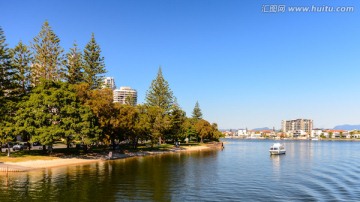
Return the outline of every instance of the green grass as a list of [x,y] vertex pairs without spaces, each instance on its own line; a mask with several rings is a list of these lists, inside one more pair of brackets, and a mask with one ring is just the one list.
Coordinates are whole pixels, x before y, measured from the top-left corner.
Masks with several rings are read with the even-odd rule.
[[33,150],[31,151],[23,151],[11,152],[10,157],[7,156],[7,153],[3,152],[4,153],[0,153],[0,162],[19,162],[37,160],[50,160],[58,158],[59,157],[54,156],[50,156],[46,154],[45,154],[41,151],[37,150]]

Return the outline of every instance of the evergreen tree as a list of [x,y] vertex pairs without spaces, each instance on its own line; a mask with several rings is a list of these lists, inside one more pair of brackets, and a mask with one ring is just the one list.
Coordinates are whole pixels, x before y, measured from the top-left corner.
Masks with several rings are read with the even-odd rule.
[[185,138],[185,132],[183,126],[184,123],[186,119],[186,114],[179,106],[175,100],[175,104],[173,104],[171,109],[170,116],[170,126],[169,130],[167,134],[170,135],[166,138],[169,138],[173,140],[176,140],[180,138]]
[[30,70],[32,58],[30,51],[27,46],[20,41],[15,48],[11,50],[12,56],[12,63],[15,69],[16,69],[16,73],[18,78],[19,93],[23,95],[24,94],[28,92],[30,87]]
[[11,54],[7,46],[6,42],[6,38],[3,31],[1,27],[0,28],[0,101],[1,105],[5,103],[5,97],[10,98],[12,93],[15,88],[16,87],[14,82],[15,80],[16,73],[13,66],[11,62]]
[[158,73],[156,78],[152,82],[150,87],[146,95],[146,105],[151,107],[148,113],[151,113],[152,120],[151,139],[153,144],[157,138],[160,144],[161,144],[166,132],[171,128],[171,123],[169,115],[171,111],[171,108],[174,102],[174,97],[172,92],[167,81],[163,78],[161,67],[159,67]]
[[150,106],[156,106],[160,108],[165,112],[168,113],[174,101],[173,93],[172,92],[167,81],[163,78],[161,67],[159,67],[158,73],[156,79],[153,80],[149,89],[147,92],[146,97],[146,104]]
[[14,138],[13,131],[13,120],[12,118],[16,108],[15,109],[14,97],[15,99],[14,93],[16,90],[16,72],[11,62],[11,54],[7,46],[6,42],[6,38],[3,31],[0,26],[0,140],[2,144],[13,139]]
[[198,120],[202,119],[202,114],[198,101],[197,101],[193,110],[192,114],[192,118],[196,119],[194,120]]
[[101,51],[100,47],[97,43],[94,36],[94,33],[92,33],[91,39],[87,44],[84,50],[84,75],[85,81],[89,84],[91,89],[100,89],[102,86],[104,82],[103,80],[104,78],[103,74],[107,72],[106,71],[104,61],[104,57],[101,57]]
[[42,80],[36,88],[33,89],[28,98],[19,104],[19,109],[16,114],[16,133],[25,137],[33,142],[37,141],[44,145],[51,145],[58,139],[63,138],[67,140],[67,143],[74,139],[79,140],[87,144],[96,140],[97,134],[99,131],[96,125],[96,119],[89,107],[81,105],[80,101],[76,95],[75,90],[72,86],[67,83],[61,82],[55,82],[47,80]]
[[32,69],[31,68],[32,84],[34,86],[38,85],[41,79],[51,80],[54,81],[58,81],[62,79],[64,70],[62,66],[63,62],[63,50],[60,45],[60,40],[54,32],[47,21],[45,21],[39,34],[34,38],[34,42],[32,43],[32,47],[34,58]]
[[84,81],[83,75],[83,71],[82,55],[79,51],[76,43],[74,43],[73,48],[71,48],[69,53],[66,54],[66,62],[65,66],[67,70],[67,72],[65,76],[66,81],[71,84],[75,84],[80,83]]

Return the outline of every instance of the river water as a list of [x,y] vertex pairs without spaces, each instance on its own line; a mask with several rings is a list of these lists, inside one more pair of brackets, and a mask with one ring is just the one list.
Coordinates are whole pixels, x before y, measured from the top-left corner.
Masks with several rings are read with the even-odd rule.
[[12,173],[7,178],[5,174],[0,175],[0,201],[147,201],[360,201],[360,142],[320,141],[283,141],[287,150],[286,155],[276,156],[270,156],[268,150],[275,141],[263,140],[232,140],[226,139],[225,149],[223,150],[168,154],[102,162],[92,164],[78,165],[33,171],[26,173]]

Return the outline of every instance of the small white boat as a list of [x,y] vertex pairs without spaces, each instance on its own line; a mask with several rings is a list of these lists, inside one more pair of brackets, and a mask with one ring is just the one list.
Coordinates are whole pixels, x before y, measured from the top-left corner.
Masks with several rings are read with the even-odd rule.
[[274,143],[270,148],[269,152],[270,152],[271,155],[276,155],[285,154],[286,152],[284,145],[279,143]]
[[310,140],[314,141],[318,141],[320,139],[316,138],[313,138]]

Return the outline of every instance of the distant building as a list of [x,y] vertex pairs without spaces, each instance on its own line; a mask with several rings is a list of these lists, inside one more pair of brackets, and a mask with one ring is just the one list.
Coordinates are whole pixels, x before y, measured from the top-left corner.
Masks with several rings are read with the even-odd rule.
[[132,87],[120,87],[120,89],[117,89],[113,91],[113,100],[114,102],[118,102],[122,104],[128,104],[127,101],[130,101],[132,105],[136,105],[137,103],[137,92],[136,90],[131,88]]
[[262,137],[275,137],[276,135],[275,131],[273,130],[262,130],[260,131],[259,131]]
[[320,138],[322,134],[323,136],[324,134],[323,133],[323,129],[314,128],[316,129],[312,129],[311,136],[311,138]]
[[117,89],[116,88],[115,81],[113,77],[105,77],[104,82],[104,86],[103,86],[104,88],[107,87],[112,89],[113,90]]
[[247,137],[248,136],[247,131],[247,129],[238,129],[236,135],[237,136],[243,137]]
[[294,120],[283,120],[282,123],[282,132],[289,133],[302,133],[311,134],[313,127],[313,120],[309,119],[298,119]]
[[348,136],[349,134],[349,132],[345,130],[339,130],[331,129],[327,129],[329,130],[324,130],[324,136],[325,136],[329,138],[343,138]]

